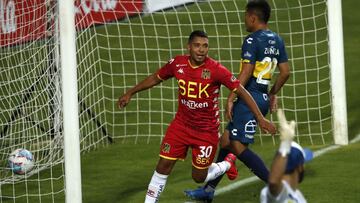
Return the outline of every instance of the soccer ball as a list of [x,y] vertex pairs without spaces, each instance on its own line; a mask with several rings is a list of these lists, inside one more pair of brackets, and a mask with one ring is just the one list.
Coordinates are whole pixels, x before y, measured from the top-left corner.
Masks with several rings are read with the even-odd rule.
[[34,160],[33,156],[31,152],[25,149],[15,149],[10,155],[8,159],[9,168],[11,169],[13,173],[21,175],[31,171],[34,165]]

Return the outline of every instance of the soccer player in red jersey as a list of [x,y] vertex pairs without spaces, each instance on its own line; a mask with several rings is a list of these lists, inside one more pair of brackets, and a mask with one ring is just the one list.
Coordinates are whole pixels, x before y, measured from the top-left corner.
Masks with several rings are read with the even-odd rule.
[[175,77],[178,83],[178,110],[174,119],[169,126],[160,148],[160,158],[157,164],[156,169],[149,184],[145,200],[146,203],[155,202],[159,200],[160,193],[164,190],[167,178],[178,159],[185,159],[189,146],[192,150],[192,177],[196,183],[206,182],[215,178],[224,173],[232,167],[235,167],[234,162],[236,158],[232,153],[222,162],[216,163],[212,163],[215,155],[219,139],[219,127],[220,123],[219,114],[219,103],[218,98],[221,84],[224,85],[244,100],[254,114],[260,127],[266,132],[274,134],[276,130],[275,126],[264,117],[253,99],[240,83],[238,79],[232,75],[230,71],[213,59],[207,56],[209,48],[209,44],[207,34],[202,31],[195,31],[190,34],[187,47],[190,55],[176,56],[156,72],[145,79],[129,90],[119,98],[118,103],[119,108],[125,107],[130,101],[133,94],[150,88],[170,78]]

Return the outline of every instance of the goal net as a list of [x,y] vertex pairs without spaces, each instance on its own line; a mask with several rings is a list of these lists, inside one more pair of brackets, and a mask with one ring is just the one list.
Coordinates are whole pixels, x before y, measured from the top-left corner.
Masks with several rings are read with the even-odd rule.
[[[172,7],[145,14],[139,18],[132,18],[125,21],[108,23],[105,27],[93,28],[99,45],[99,52],[102,56],[100,60],[103,67],[110,67],[103,70],[106,76],[104,93],[112,93],[107,94],[110,108],[107,115],[111,121],[110,130],[114,137],[127,139],[135,137],[135,141],[141,136],[149,138],[163,136],[168,125],[177,109],[177,84],[175,80],[166,81],[161,85],[135,95],[130,104],[122,111],[118,110],[115,105],[117,98],[125,91],[166,63],[169,59],[179,54],[187,54],[186,45],[189,33],[196,29],[204,30],[208,33],[210,46],[209,56],[218,60],[236,75],[239,73],[240,58],[242,41],[247,34],[244,23],[244,8],[247,1],[219,0],[201,1],[179,7]],[[326,0],[281,0],[279,1],[270,1],[273,10],[270,18],[269,27],[280,34],[286,43],[291,69],[291,76],[279,96],[280,107],[284,108],[287,116],[297,121],[298,141],[304,144],[327,144],[332,142],[331,109],[331,97],[329,75],[329,62]],[[228,91],[224,87],[221,96],[222,102],[227,97]],[[223,127],[226,121],[222,116]],[[267,139],[261,135],[260,138]]]
[[[77,36],[78,90],[81,152],[88,151],[111,142],[113,138],[122,142],[129,141],[137,143],[139,139],[148,141],[156,139],[160,142],[177,109],[177,83],[174,79],[166,81],[150,90],[136,94],[129,105],[123,110],[118,109],[116,103],[119,96],[159,68],[176,55],[187,53],[186,46],[188,36],[194,29],[205,30],[209,36],[210,47],[209,56],[219,61],[235,74],[238,75],[242,41],[247,34],[244,24],[244,10],[247,0],[204,0],[200,1],[182,0],[153,5],[157,1],[113,0],[96,1],[92,0],[77,0],[75,3]],[[0,121],[0,141],[1,171],[0,192],[1,202],[55,202],[64,200],[64,167],[61,98],[67,96],[61,94],[60,62],[58,20],[57,0],[32,0],[26,1],[6,0],[0,2]],[[285,42],[291,68],[291,77],[279,95],[279,106],[284,109],[288,118],[297,120],[298,141],[304,145],[320,145],[333,143],[331,115],[331,100],[326,0],[270,0],[272,11],[269,27],[280,34]],[[7,166],[7,158],[10,152],[18,148],[27,148],[35,155],[35,169],[25,175],[14,175]],[[259,134],[259,143],[274,142],[273,138]],[[228,92],[224,87],[221,92],[221,103],[225,102]],[[226,124],[222,115],[222,130]]]

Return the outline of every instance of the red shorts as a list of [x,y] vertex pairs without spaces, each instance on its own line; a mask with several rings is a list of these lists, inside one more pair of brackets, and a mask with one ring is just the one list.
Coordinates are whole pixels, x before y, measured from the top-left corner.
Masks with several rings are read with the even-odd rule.
[[213,161],[215,156],[218,144],[219,138],[219,132],[202,132],[190,127],[186,126],[180,121],[176,120],[173,120],[168,128],[164,138],[161,145],[160,152],[160,157],[171,160],[186,159],[187,151],[189,147],[192,149],[192,165],[199,169],[204,169],[209,167]]

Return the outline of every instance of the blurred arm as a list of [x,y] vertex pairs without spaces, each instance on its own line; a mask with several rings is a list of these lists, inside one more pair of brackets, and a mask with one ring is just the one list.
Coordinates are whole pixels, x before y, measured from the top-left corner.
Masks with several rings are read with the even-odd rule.
[[274,196],[277,196],[283,190],[282,178],[285,172],[286,168],[288,155],[291,149],[291,143],[295,135],[295,125],[296,125],[295,121],[288,122],[282,109],[278,109],[277,114],[279,122],[280,128],[279,126],[280,137],[281,143],[278,152],[275,157],[272,164],[271,169],[269,176],[268,184],[270,193]]

